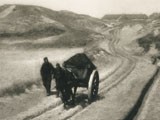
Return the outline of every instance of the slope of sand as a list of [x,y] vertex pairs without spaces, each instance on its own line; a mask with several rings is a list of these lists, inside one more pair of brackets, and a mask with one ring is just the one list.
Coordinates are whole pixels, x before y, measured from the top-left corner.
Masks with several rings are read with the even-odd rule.
[[0,13],[0,19],[3,18],[4,18],[12,12],[13,12],[13,9],[17,6],[13,5],[11,6],[10,6]]

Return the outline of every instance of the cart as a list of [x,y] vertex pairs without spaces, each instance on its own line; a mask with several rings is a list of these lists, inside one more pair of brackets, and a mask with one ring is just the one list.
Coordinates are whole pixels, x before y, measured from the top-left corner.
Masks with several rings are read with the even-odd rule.
[[[79,53],[73,56],[63,63],[63,67],[67,70],[73,74],[73,76],[74,80],[73,78],[74,86],[72,87],[76,87],[77,90],[77,87],[81,87],[89,89],[88,90],[88,102],[92,102],[97,97],[99,86],[99,74],[97,70],[95,65],[92,62],[87,56],[87,55],[83,53]],[[75,89],[75,93],[76,95],[76,91]]]

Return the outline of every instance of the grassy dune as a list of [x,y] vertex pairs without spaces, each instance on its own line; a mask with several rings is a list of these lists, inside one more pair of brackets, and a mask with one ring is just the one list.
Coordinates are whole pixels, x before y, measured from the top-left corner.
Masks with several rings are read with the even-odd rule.
[[60,62],[61,63],[66,59],[79,52],[83,52],[83,49],[81,48],[75,48],[73,49],[47,49],[31,51],[25,51],[19,50],[11,51],[1,50],[0,53],[1,58],[0,61],[1,64],[0,69],[0,85],[1,83],[0,92],[0,96],[8,95],[17,94],[24,92],[26,88],[31,88],[33,84],[40,85],[41,78],[39,70],[40,70],[41,65],[43,62],[43,57],[47,56],[52,64],[55,65],[56,62]]

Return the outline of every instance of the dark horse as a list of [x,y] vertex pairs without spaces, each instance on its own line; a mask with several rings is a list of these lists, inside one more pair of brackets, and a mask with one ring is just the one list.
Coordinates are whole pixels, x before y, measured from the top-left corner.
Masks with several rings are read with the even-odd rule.
[[[75,78],[74,74],[70,71],[68,69],[62,68],[63,74],[61,77],[63,79],[61,80],[62,82],[57,83],[62,85],[58,85],[62,88],[59,88],[61,95],[62,103],[63,101],[64,105],[74,105],[75,103],[75,97],[77,89],[77,80]],[[73,92],[72,90],[73,87]]]

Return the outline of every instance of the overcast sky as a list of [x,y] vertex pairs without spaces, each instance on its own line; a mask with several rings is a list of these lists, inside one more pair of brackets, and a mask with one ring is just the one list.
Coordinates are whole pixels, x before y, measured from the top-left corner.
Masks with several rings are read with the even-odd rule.
[[6,4],[22,4],[37,5],[53,9],[54,10],[67,10],[78,13],[83,14],[87,14],[96,17],[101,17],[104,15],[109,13],[109,14],[128,13],[143,13],[150,14],[153,12],[160,12],[160,0],[0,0],[0,3],[1,5]]

